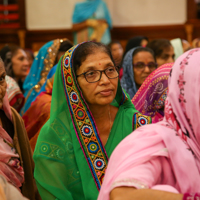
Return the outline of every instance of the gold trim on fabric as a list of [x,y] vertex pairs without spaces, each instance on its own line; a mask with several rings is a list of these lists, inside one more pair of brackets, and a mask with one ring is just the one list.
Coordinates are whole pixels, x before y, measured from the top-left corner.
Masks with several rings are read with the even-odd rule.
[[57,55],[59,49],[62,42],[68,40],[66,38],[62,39],[57,39],[53,41],[53,45],[47,49],[48,53],[45,59],[44,60],[44,65],[43,69],[41,73],[41,76],[40,81],[32,88],[37,92],[39,92],[41,88],[45,82],[47,78],[47,76],[49,72],[54,65]]

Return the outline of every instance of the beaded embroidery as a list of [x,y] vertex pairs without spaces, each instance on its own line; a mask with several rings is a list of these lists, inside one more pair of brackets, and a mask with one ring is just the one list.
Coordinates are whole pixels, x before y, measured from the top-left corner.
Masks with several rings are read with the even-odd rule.
[[67,99],[70,112],[74,127],[75,131],[81,147],[88,163],[90,169],[98,190],[100,189],[104,176],[108,160],[108,158],[99,136],[97,130],[94,120],[88,108],[86,103],[82,97],[79,89],[76,84],[76,80],[74,80],[72,68],[72,63],[70,63],[70,59],[73,54],[73,52],[77,46],[67,52],[63,58],[63,61],[61,67],[63,81],[65,89],[66,99]]
[[133,117],[133,123],[132,127],[133,125],[133,130],[137,129],[138,127],[143,126],[147,124],[150,124],[151,122],[151,117],[147,116],[144,115],[138,112],[134,114]]
[[62,42],[68,40],[64,38],[65,39],[57,39],[53,41],[53,45],[47,49],[48,53],[45,59],[44,60],[44,67],[41,73],[41,77],[39,82],[34,86],[34,90],[37,92],[39,92],[42,86],[46,80],[48,74],[51,69],[54,65],[57,55],[59,49]]

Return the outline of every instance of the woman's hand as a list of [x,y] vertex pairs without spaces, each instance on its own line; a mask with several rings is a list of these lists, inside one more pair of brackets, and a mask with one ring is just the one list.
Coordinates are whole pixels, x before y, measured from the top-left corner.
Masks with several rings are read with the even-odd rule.
[[117,187],[112,190],[110,194],[110,200],[181,200],[183,199],[183,195],[181,194],[177,194],[175,193],[158,190],[150,189],[136,189],[132,187]]

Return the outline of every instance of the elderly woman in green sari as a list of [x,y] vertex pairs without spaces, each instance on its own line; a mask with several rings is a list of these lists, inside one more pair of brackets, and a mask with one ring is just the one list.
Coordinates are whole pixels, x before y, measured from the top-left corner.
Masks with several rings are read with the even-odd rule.
[[59,62],[55,76],[51,104],[50,118],[41,130],[37,142],[34,154],[35,168],[34,174],[41,197],[48,200],[55,199],[63,200],[66,199],[71,200],[76,199],[83,200],[87,199],[96,200],[103,180],[109,157],[114,149],[119,143],[124,138],[135,129],[140,126],[150,123],[151,119],[141,114],[136,110],[129,97],[121,87],[118,76],[118,69],[115,65],[110,50],[105,45],[95,42],[86,42],[73,47],[67,51]]

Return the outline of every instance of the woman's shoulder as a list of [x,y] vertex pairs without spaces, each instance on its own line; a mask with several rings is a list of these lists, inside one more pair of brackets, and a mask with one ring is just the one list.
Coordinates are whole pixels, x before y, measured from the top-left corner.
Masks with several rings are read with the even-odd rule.
[[132,130],[134,130],[140,127],[145,125],[153,123],[151,117],[147,116],[142,114],[136,110],[132,103],[131,103],[127,105],[124,105],[126,104],[120,106],[118,110],[117,115],[118,117],[123,118],[124,123],[126,123],[128,125],[132,124]]

